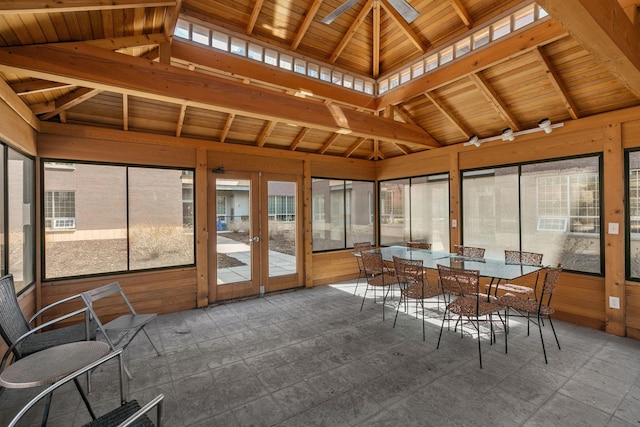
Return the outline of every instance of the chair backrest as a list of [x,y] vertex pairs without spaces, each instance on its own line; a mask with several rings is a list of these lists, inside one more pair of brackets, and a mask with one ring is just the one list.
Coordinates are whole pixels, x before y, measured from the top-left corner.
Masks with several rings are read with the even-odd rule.
[[538,266],[542,265],[543,254],[538,253],[528,252],[513,250],[505,250],[505,262],[508,264],[516,264],[532,266]]
[[562,269],[561,264],[556,267],[547,267],[543,283],[542,290],[542,295],[548,295],[548,302],[555,291]]
[[479,270],[458,269],[438,264],[438,272],[441,285],[443,292],[460,296],[471,295],[475,297],[480,295],[480,289]]
[[83,299],[88,306],[92,307],[94,302],[107,297],[115,294],[119,294],[125,303],[128,307],[132,314],[137,314],[122,289],[118,282],[113,282],[106,285],[86,291],[81,294]]
[[420,242],[414,241],[407,241],[406,244],[407,248],[414,248],[419,249],[430,250],[432,246],[431,243]]
[[485,248],[467,246],[459,245],[454,245],[454,252],[456,255],[471,258],[484,258]]
[[[0,334],[5,342],[10,348],[19,338],[30,330],[30,328],[20,308],[18,300],[15,291],[13,277],[10,273],[0,278]],[[21,357],[17,348],[13,350],[15,357]]]
[[423,260],[411,260],[393,256],[393,261],[397,277],[399,282],[408,284],[417,283],[424,283],[424,275]]
[[371,242],[358,242],[354,243],[354,253],[360,253],[365,250],[369,250],[373,248]]
[[382,256],[381,252],[371,252],[365,251],[361,253],[363,267],[367,276],[372,276],[384,273],[385,271],[385,265]]

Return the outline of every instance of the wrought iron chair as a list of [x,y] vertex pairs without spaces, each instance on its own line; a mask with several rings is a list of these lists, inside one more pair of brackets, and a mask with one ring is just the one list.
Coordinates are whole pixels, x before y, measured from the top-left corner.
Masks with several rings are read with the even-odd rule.
[[[538,253],[510,250],[505,250],[505,263],[510,264],[532,266],[542,266],[542,262],[543,254]],[[494,295],[497,295],[498,291],[503,291],[512,294],[517,294],[536,299],[536,293],[539,277],[539,272],[536,272],[535,282],[533,287],[515,284],[513,283],[500,283],[491,285],[494,289]]]
[[414,241],[407,241],[406,243],[406,247],[409,248],[414,248],[418,249],[431,250],[432,245],[429,243]]
[[359,272],[355,290],[354,291],[354,295],[356,294],[359,283],[361,278],[365,277],[365,274],[361,258],[362,251],[369,250],[373,248],[371,242],[358,242],[354,244],[354,254],[356,258]]
[[485,248],[467,246],[459,245],[454,245],[454,252],[457,256],[461,256],[463,257],[480,259],[484,258]]
[[374,303],[376,298],[376,288],[381,288],[383,291],[383,302],[382,306],[383,314],[383,321],[385,318],[385,305],[387,296],[391,288],[398,283],[397,277],[393,275],[384,262],[380,252],[370,252],[366,251],[361,253],[362,260],[366,278],[367,278],[367,287],[364,294],[361,306],[361,312],[366,298],[367,292],[371,286],[374,291]]
[[[118,282],[115,282],[84,292],[81,295],[89,310],[91,317],[96,323],[98,328],[105,338],[107,342],[113,350],[120,348],[125,349],[141,330],[148,339],[158,356],[162,355],[149,336],[145,328],[149,323],[157,317],[157,313],[142,314],[138,314],[134,309]],[[113,295],[119,295],[127,307],[130,313],[118,317],[105,324],[102,323],[95,310],[94,306],[95,302]],[[132,377],[125,365],[124,369],[130,379]]]
[[156,408],[156,426],[162,427],[163,404],[164,394],[158,395],[145,405],[141,407],[139,403],[135,400],[128,400],[123,372],[124,368],[124,364],[122,358],[122,353],[123,349],[119,349],[113,352],[58,381],[45,389],[25,405],[12,420],[7,427],[12,427],[17,426],[27,413],[44,398],[51,395],[55,390],[61,387],[70,381],[77,381],[78,377],[117,357],[118,359],[120,371],[120,406],[84,425],[84,427],[123,427],[127,426],[144,427],[153,427],[154,425],[148,414],[152,409]]
[[[403,302],[405,303],[405,311],[407,311],[407,302],[411,299],[415,300],[416,310],[416,317],[417,319],[418,302],[422,308],[422,320],[423,342],[425,339],[424,309],[425,300],[435,297],[439,297],[440,291],[438,287],[430,285],[424,272],[423,260],[413,260],[405,259],[393,256],[393,261],[396,273],[396,276],[401,288],[400,296],[400,300],[397,308],[393,326],[395,328],[398,316],[399,309]],[[439,298],[437,303],[439,304]]]
[[[478,350],[480,368],[482,368],[481,334],[480,321],[488,321],[490,328],[490,335],[491,343],[495,342],[495,336],[492,315],[506,309],[495,297],[487,298],[486,294],[480,292],[479,270],[471,270],[459,269],[438,265],[439,277],[443,292],[453,296],[453,300],[446,305],[437,346],[439,348],[445,321],[450,320],[456,320],[456,325],[465,318],[477,332]],[[505,354],[507,351],[507,345],[506,322],[503,322],[505,333]],[[461,336],[463,336],[463,328],[461,324]]]
[[547,267],[546,270],[541,293],[539,300],[521,298],[514,295],[506,295],[500,298],[500,302],[506,307],[506,319],[508,324],[509,310],[514,309],[522,316],[527,318],[527,325],[531,322],[538,324],[545,361],[548,364],[542,329],[543,321],[547,319],[553,332],[559,350],[561,349],[555,329],[552,322],[551,316],[555,311],[550,305],[554,293],[562,270],[561,264],[556,267]]

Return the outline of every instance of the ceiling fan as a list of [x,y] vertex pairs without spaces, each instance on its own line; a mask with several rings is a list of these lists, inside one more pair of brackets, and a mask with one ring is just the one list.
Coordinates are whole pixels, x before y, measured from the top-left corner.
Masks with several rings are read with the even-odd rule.
[[[389,2],[403,18],[408,23],[413,22],[420,14],[405,0],[388,0]],[[330,24],[337,18],[360,1],[361,0],[347,0],[322,19],[323,24]]]

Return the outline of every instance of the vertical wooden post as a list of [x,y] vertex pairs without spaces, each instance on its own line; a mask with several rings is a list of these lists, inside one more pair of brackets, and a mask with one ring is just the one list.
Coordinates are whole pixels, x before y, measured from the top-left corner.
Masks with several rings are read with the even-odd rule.
[[[603,148],[604,156],[604,165],[602,173],[606,180],[606,189],[603,193],[605,249],[603,254],[605,261],[605,298],[606,332],[621,336],[626,336],[625,271],[625,239],[624,202],[625,198],[624,189],[624,153],[622,145],[621,125],[616,123],[608,126],[604,129],[605,139]],[[620,308],[611,308],[617,304]]]
[[450,215],[449,223],[450,231],[450,246],[449,250],[452,250],[454,245],[461,243],[461,226],[460,222],[461,214],[460,208],[461,188],[461,184],[459,162],[459,151],[450,152],[449,181]]
[[206,307],[209,302],[208,273],[208,228],[207,181],[207,150],[199,147],[196,151],[196,168],[194,180],[195,188],[194,200],[196,209],[195,213],[196,235],[196,295],[197,299],[196,303],[197,307]]
[[313,287],[313,271],[312,224],[312,211],[311,188],[312,181],[311,178],[311,162],[308,160],[303,160],[303,186],[302,190],[303,196],[303,242],[304,264],[304,277],[303,279],[305,287]]

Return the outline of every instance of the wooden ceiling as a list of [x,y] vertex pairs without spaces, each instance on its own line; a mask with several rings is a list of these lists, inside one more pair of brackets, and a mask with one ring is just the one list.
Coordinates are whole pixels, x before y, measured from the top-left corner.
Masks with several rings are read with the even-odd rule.
[[[245,39],[368,79],[384,77],[526,5],[528,1],[462,0],[410,0],[420,16],[408,25],[385,0],[362,0],[328,26],[320,20],[344,1],[340,0],[186,0],[182,1],[102,0],[0,1],[0,97],[37,129],[45,121],[103,127],[336,156],[377,160],[465,142],[474,134],[481,138],[496,136],[507,126],[517,131],[535,128],[542,117],[558,123],[640,104],[639,28],[629,18],[637,9],[635,2],[610,0],[590,1],[541,0],[537,2],[551,15],[482,49],[470,53],[376,98],[190,42],[173,36],[179,16]],[[303,99],[293,95],[299,88],[310,88],[313,95]]]

